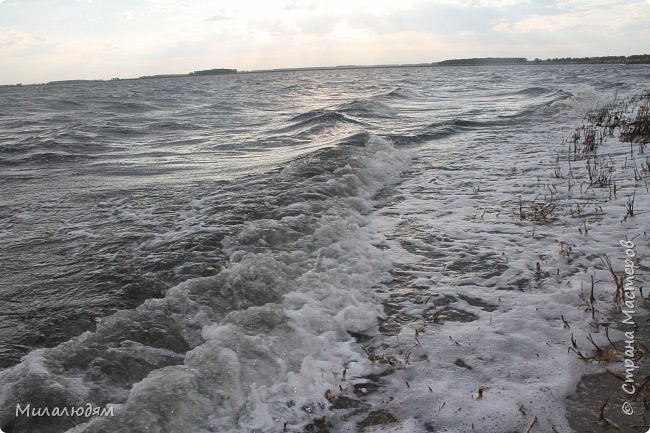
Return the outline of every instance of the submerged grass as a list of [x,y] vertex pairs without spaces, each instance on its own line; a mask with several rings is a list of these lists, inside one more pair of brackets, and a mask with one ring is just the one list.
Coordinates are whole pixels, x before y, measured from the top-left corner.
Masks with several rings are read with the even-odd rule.
[[[625,209],[621,224],[642,213],[636,207],[637,190],[640,184],[646,185],[650,169],[649,158],[645,154],[645,144],[650,142],[650,91],[644,91],[638,95],[617,101],[588,112],[585,118],[586,124],[574,132],[568,142],[569,146],[565,161],[569,170],[564,170],[560,163],[556,160],[555,177],[564,171],[568,174],[568,188],[558,193],[558,200],[573,200],[576,205],[570,207],[572,216],[589,214],[598,215],[603,213],[603,207],[610,202],[617,202]],[[582,379],[581,386],[588,386],[589,395],[580,402],[575,401],[573,410],[580,410],[581,419],[586,411],[594,418],[589,424],[590,431],[598,432],[613,431],[624,431],[631,426],[630,422],[648,422],[644,419],[621,416],[620,409],[613,409],[622,397],[614,390],[627,380],[622,375],[612,372],[607,366],[619,367],[625,355],[622,342],[618,346],[609,336],[609,318],[625,307],[624,273],[615,271],[615,266],[607,255],[601,255],[600,259],[603,267],[610,277],[603,281],[595,281],[592,273],[588,294],[583,287],[580,295],[581,305],[592,317],[592,323],[598,331],[594,334],[589,333],[587,337],[588,347],[579,348],[572,332],[568,350],[589,365],[600,365],[619,382],[611,383],[611,379],[592,383],[589,375]],[[639,407],[648,409],[650,402],[650,394],[646,388],[650,378],[646,377],[635,384],[637,392],[628,400],[636,401]],[[612,296],[611,301],[601,295],[594,294],[596,282],[611,287]],[[603,401],[598,395],[597,388],[608,382],[608,398]],[[637,347],[635,360],[648,359],[648,351]],[[586,419],[582,419],[575,427],[587,429]],[[616,144],[607,143],[607,137],[618,137]],[[595,340],[600,333],[600,328],[604,328],[604,339]],[[584,160],[584,166],[572,164],[575,160]],[[618,200],[619,191],[624,193],[624,202]],[[586,402],[592,402],[595,408],[585,407]],[[639,287],[640,299],[644,303],[645,299]],[[620,146],[629,143],[629,153],[625,148]],[[586,233],[586,217],[585,229],[579,228],[580,233]],[[570,326],[562,316],[565,328]],[[607,194],[598,191],[607,188]],[[645,325],[643,333],[648,333]],[[620,163],[625,155],[625,162]]]
[[[612,205],[625,208],[622,223],[643,213],[636,208],[637,189],[650,175],[650,159],[645,153],[650,121],[650,91],[639,96],[620,100],[587,113],[584,125],[573,133],[564,152],[557,154],[548,185],[538,180],[539,190],[510,200],[506,204],[515,220],[536,225],[553,225],[567,217],[579,224],[578,231],[585,239],[597,226],[594,222],[612,210]],[[405,315],[399,319],[393,314],[396,326],[394,331],[386,334],[396,338],[396,345],[382,345],[379,339],[361,344],[365,357],[381,374],[350,378],[346,370],[336,373],[342,383],[324,392],[332,411],[364,418],[356,424],[360,431],[368,431],[398,420],[383,407],[372,406],[373,392],[384,385],[384,377],[405,373],[401,385],[412,393],[421,385],[408,376],[409,371],[429,362],[425,352],[431,348],[422,346],[426,339],[419,327],[405,339],[400,339],[400,331],[405,324],[442,325],[449,308],[443,301],[427,310],[424,306],[421,320]],[[559,318],[570,342],[567,349],[588,366],[599,365],[603,367],[619,365],[624,355],[624,344],[609,337],[610,313],[619,311],[624,300],[623,277],[606,255],[602,255],[600,269],[590,273],[590,281],[586,281],[580,295],[581,304],[576,306],[584,311],[593,327],[589,333],[582,333],[563,316]],[[620,403],[612,396],[616,391],[611,388],[608,401],[594,392],[588,401],[591,407],[581,410],[580,417],[589,417],[589,431],[602,432],[630,426],[611,409]],[[526,422],[520,431],[528,432],[541,431],[547,421],[544,416],[519,408]],[[565,261],[579,260],[581,252],[579,242],[559,242],[559,254]],[[649,398],[650,377],[638,380],[635,400],[646,406]],[[493,395],[485,385],[479,385],[471,395],[473,402],[492,401]],[[545,271],[546,262],[537,261],[533,270],[535,279],[543,282],[556,274]],[[332,432],[332,426],[325,427],[327,417],[315,419],[304,431],[317,432]],[[449,336],[451,347],[468,348],[469,343]],[[471,370],[471,366],[458,357],[455,366]],[[614,296],[604,296],[599,288],[605,284]],[[488,190],[479,185],[471,187],[474,194]],[[436,431],[432,423],[424,423],[426,431]],[[445,400],[437,403],[438,412],[447,406]],[[515,167],[508,173],[512,175],[526,171]],[[600,271],[610,275],[600,280],[596,278]],[[622,143],[629,143],[631,151],[626,148]],[[550,426],[551,431],[559,432],[554,426]]]
[[[547,223],[567,214],[574,217],[589,214],[602,214],[604,204],[617,199],[621,188],[620,179],[633,179],[635,184],[642,183],[648,191],[647,181],[650,173],[650,156],[645,155],[645,146],[650,140],[650,91],[645,91],[638,95],[622,99],[587,112],[584,119],[585,123],[574,131],[569,139],[564,141],[566,153],[556,155],[551,182],[543,187],[543,191],[537,193],[535,197],[527,200],[521,196],[514,201],[513,214],[518,220],[530,222],[534,224]],[[615,155],[620,153],[620,147],[605,146],[608,137],[617,137],[619,143],[630,143],[630,153],[622,166],[616,166]],[[628,196],[622,222],[638,214],[634,204],[636,185],[634,191]],[[582,164],[575,163],[580,160]]]

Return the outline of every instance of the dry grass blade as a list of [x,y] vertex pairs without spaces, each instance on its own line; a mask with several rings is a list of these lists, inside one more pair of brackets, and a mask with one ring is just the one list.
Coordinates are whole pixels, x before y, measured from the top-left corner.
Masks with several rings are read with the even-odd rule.
[[600,409],[600,414],[599,418],[608,425],[615,429],[619,431],[623,431],[620,426],[619,426],[605,416],[605,409],[609,399],[606,399]]
[[537,424],[538,420],[537,416],[535,416],[531,423],[528,427],[525,433],[529,433],[532,432],[533,429],[536,424]]
[[613,268],[611,261],[607,255],[605,255],[600,257],[602,263],[606,266],[610,273],[615,284],[616,290],[614,294],[614,303],[617,304],[620,302],[623,296],[623,278],[616,273]]
[[623,221],[627,220],[628,217],[633,217],[635,214],[634,208],[635,198],[635,190],[632,195],[633,196],[629,196],[625,206],[626,210],[626,213],[623,219]]

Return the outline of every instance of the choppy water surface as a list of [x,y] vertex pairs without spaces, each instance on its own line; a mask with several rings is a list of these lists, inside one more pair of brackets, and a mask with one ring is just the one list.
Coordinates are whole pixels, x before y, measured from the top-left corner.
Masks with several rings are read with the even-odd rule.
[[[532,288],[524,273],[545,253],[528,241],[528,230],[508,215],[508,203],[516,194],[526,194],[541,162],[589,107],[649,86],[650,74],[645,67],[605,66],[446,68],[405,68],[313,71],[61,85],[0,89],[0,315],[0,425],[7,432],[109,432],[208,432],[351,431],[374,423],[368,414],[384,409],[410,432],[435,426],[458,432],[479,421],[499,432],[521,428],[514,392],[536,401],[541,426],[564,426],[561,397],[575,368],[563,357],[566,346],[538,361],[530,353],[545,350],[546,317],[529,315],[530,305],[565,301],[558,292]],[[462,333],[455,345],[439,348],[440,359],[427,356],[392,374],[413,341],[410,326],[423,333]],[[115,417],[15,418],[16,403],[44,407],[92,405],[115,408]],[[501,402],[460,410],[427,421],[426,398],[436,407],[455,404],[490,376]],[[471,367],[466,360],[471,345],[486,344],[484,365]],[[488,321],[498,323],[497,339],[468,334]],[[374,363],[371,354],[381,352],[396,362]],[[350,394],[348,399],[326,397],[327,389]],[[389,375],[395,379],[382,381],[371,375]]]

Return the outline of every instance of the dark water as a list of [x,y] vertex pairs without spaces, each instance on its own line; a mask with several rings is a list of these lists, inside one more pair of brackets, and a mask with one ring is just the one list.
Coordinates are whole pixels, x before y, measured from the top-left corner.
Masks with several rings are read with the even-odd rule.
[[[390,186],[418,176],[441,161],[479,141],[497,148],[502,139],[530,140],[554,130],[604,98],[629,93],[650,80],[648,69],[620,66],[570,66],[562,67],[404,68],[297,72],[113,82],[0,89],[0,315],[0,364],[2,371],[0,423],[7,431],[64,431],[78,424],[78,431],[277,431],[279,420],[293,419],[296,425],[309,421],[309,412],[300,408],[321,396],[328,375],[360,357],[349,333],[372,333],[383,310],[395,261],[384,252],[389,232],[381,233],[382,217],[375,209],[391,204]],[[86,423],[88,419],[13,419],[15,404],[28,401],[35,406],[117,404],[119,417]],[[468,169],[468,182],[481,177]],[[286,405],[291,394],[297,405]]]

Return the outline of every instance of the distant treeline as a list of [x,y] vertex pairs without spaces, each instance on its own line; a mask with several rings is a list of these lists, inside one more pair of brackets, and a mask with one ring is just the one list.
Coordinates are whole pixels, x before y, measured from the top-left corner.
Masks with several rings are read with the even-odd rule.
[[236,74],[238,69],[233,69],[217,68],[219,69],[200,70],[192,72],[185,74],[169,74],[146,76],[140,77],[141,79],[162,78],[172,78],[192,76],[208,76],[213,75]]
[[218,69],[201,70],[192,72],[188,75],[195,76],[216,75],[231,74],[233,74],[237,73],[237,69],[218,68]]
[[551,58],[544,60],[538,58],[534,59],[533,63],[573,64],[579,64],[577,63],[586,64],[613,64],[650,64],[650,55],[646,54],[641,55],[619,56],[580,57]]
[[464,65],[498,65],[519,64],[523,64],[527,63],[527,58],[515,58],[517,57],[509,58],[498,58],[488,57],[486,58],[473,58],[457,59],[453,59],[442,61],[436,64],[444,66],[457,65],[459,66]]
[[72,84],[87,83],[96,82],[100,82],[103,80],[88,80],[74,79],[72,80],[65,80],[53,81],[46,83],[49,84]]
[[[166,78],[170,78],[185,77],[191,75],[189,74],[156,74],[158,75],[154,75],[142,76],[138,78],[141,79],[153,79]],[[116,81],[120,79],[111,79],[111,81]]]
[[[142,76],[138,78],[123,79],[117,78],[111,78],[110,81],[127,81],[137,79],[150,79],[173,78],[196,76],[222,75],[227,74],[236,74],[238,69],[232,69],[218,68],[220,69],[201,70],[183,74],[162,74]],[[74,84],[94,82],[100,82],[105,80],[62,80],[58,81],[52,81],[45,84]]]
[[650,55],[644,54],[642,55],[620,56],[579,57],[550,58],[546,59],[536,58],[530,62],[526,58],[512,57],[497,57],[475,58],[452,59],[439,62],[432,64],[443,66],[489,65],[537,64],[650,64]]

